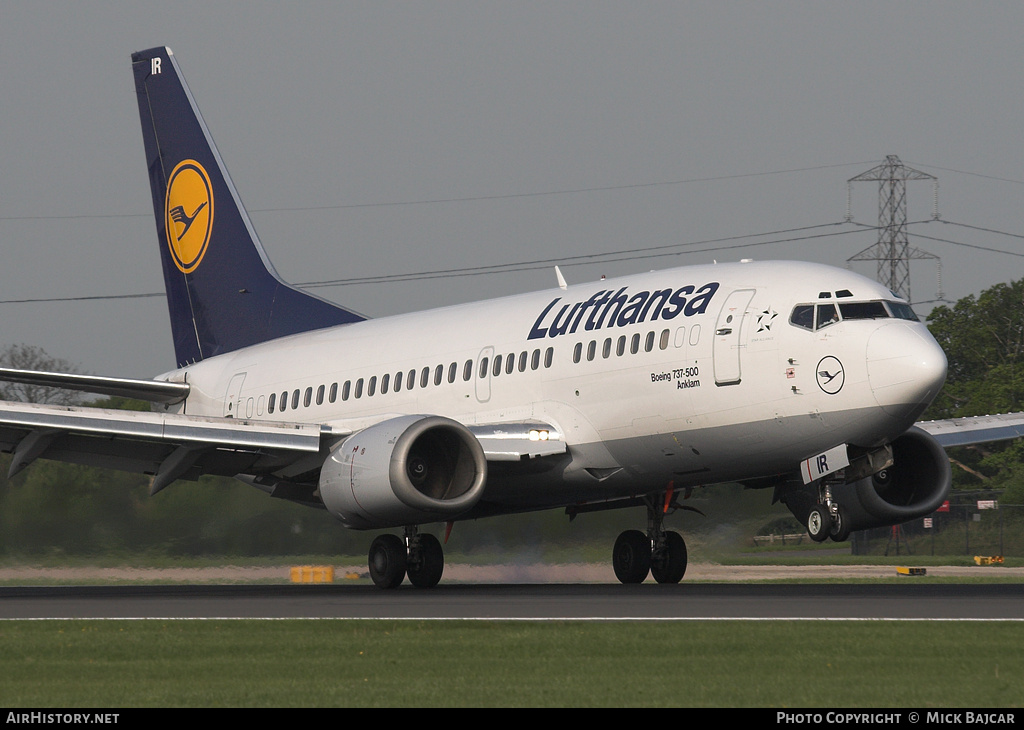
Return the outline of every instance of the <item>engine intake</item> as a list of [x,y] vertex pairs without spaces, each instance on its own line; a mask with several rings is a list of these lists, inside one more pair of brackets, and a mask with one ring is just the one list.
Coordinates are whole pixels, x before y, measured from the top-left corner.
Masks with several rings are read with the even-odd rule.
[[328,511],[349,528],[374,529],[449,520],[471,509],[480,498],[486,482],[487,466],[482,446],[467,428],[454,420],[438,416],[413,415],[390,419],[353,434],[333,449],[320,471],[319,494]]
[[[832,486],[832,497],[843,509],[845,525],[849,530],[860,530],[899,524],[933,513],[949,496],[952,476],[948,456],[935,439],[920,428],[913,427],[892,442],[893,462],[892,466],[850,483]],[[805,525],[810,509],[817,503],[817,483],[788,492],[782,499],[797,519]]]

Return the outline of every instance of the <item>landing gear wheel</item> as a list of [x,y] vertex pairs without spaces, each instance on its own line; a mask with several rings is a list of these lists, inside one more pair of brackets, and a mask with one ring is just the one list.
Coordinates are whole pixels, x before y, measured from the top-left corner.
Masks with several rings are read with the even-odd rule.
[[669,531],[664,533],[664,544],[652,552],[651,567],[651,574],[658,583],[669,584],[679,583],[683,577],[687,566],[687,549],[683,539],[679,533]]
[[634,530],[629,530],[620,534],[615,543],[612,558],[614,572],[619,581],[624,584],[639,584],[645,580],[651,568],[651,548],[650,541],[644,533]]
[[833,518],[830,533],[830,537],[835,542],[843,542],[847,541],[850,535],[850,531],[845,512],[840,506]]
[[380,588],[389,589],[398,587],[405,578],[407,563],[407,552],[403,540],[394,534],[384,534],[374,539],[370,546],[368,562],[371,579]]
[[411,548],[407,568],[408,579],[416,588],[431,588],[437,585],[442,576],[444,568],[444,560],[443,549],[437,538],[430,534],[417,535],[415,545]]
[[828,538],[830,533],[832,520],[827,507],[820,504],[813,507],[808,514],[807,523],[807,528],[809,536],[816,542],[822,542]]

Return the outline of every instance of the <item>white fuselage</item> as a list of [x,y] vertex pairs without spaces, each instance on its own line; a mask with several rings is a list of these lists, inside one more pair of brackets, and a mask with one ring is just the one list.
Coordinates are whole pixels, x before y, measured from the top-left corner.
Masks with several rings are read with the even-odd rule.
[[[283,338],[211,358],[162,377],[191,384],[191,395],[177,409],[189,414],[328,424],[357,430],[399,414],[443,415],[469,425],[536,421],[552,425],[567,443],[569,455],[556,469],[513,478],[491,475],[486,499],[513,509],[530,509],[681,487],[792,472],[803,459],[843,443],[867,447],[885,444],[909,428],[941,387],[945,374],[945,357],[923,324],[891,313],[901,303],[881,285],[849,271],[790,261],[685,267],[356,323]],[[845,304],[889,302],[888,316],[857,317],[815,327],[813,318]]]

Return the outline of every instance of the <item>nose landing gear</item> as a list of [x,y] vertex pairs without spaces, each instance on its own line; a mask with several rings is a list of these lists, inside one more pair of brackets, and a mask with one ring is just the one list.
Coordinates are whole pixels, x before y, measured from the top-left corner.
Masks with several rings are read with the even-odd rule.
[[808,534],[816,542],[822,542],[829,538],[836,542],[846,541],[849,537],[850,531],[844,510],[832,497],[831,486],[828,482],[824,482],[819,489],[819,502],[809,511],[806,523]]

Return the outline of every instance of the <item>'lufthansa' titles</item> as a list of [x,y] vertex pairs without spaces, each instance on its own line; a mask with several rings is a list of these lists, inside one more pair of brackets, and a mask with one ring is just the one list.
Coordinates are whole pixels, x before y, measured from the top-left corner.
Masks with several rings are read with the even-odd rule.
[[618,291],[600,290],[584,301],[558,305],[562,298],[556,298],[543,310],[532,326],[528,339],[551,338],[566,334],[573,334],[582,326],[585,331],[616,327],[623,327],[647,321],[674,319],[681,314],[686,317],[703,314],[720,285],[715,281],[698,288],[692,285],[655,291],[642,291],[632,294],[627,292],[628,287],[622,287]]

